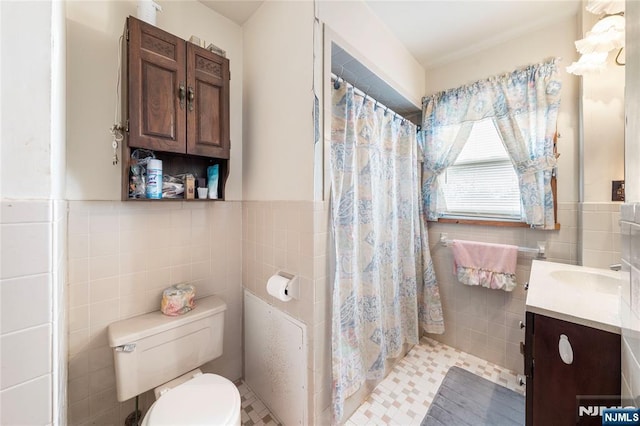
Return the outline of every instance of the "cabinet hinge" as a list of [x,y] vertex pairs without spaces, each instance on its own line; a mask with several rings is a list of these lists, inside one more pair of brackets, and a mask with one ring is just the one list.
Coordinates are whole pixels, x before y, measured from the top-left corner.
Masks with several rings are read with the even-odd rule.
[[126,122],[126,126],[125,130],[128,134],[129,130],[129,121],[127,118]]
[[128,27],[125,31],[126,42],[127,41],[129,41],[129,31]]

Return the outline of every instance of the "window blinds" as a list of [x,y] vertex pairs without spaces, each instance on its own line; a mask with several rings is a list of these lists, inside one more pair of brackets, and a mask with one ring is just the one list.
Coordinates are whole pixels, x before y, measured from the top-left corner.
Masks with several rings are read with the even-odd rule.
[[463,216],[497,218],[516,220],[521,219],[521,206],[518,179],[508,154],[496,129],[492,118],[474,123],[468,140],[456,161],[441,177],[442,188],[445,200],[445,207],[442,216]]

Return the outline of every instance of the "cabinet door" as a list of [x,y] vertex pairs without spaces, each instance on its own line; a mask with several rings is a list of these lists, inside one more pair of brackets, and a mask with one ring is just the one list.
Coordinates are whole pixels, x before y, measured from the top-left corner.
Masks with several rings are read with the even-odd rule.
[[188,82],[187,95],[188,106],[187,117],[187,154],[229,159],[229,60],[195,45],[187,42],[187,78]]
[[[533,326],[533,372],[535,388],[532,395],[527,394],[527,399],[532,398],[532,425],[601,425],[601,418],[597,416],[579,415],[578,404],[601,406],[618,406],[620,403],[621,375],[620,335],[540,315],[535,315]],[[558,346],[560,338],[563,333],[568,339],[573,349],[573,363],[567,364],[560,358]],[[527,328],[532,326],[527,318]]]
[[128,61],[129,73],[128,90],[130,126],[129,133],[129,146],[169,152],[185,153],[186,147],[186,98],[185,45],[184,40],[134,18],[128,17],[129,38]]

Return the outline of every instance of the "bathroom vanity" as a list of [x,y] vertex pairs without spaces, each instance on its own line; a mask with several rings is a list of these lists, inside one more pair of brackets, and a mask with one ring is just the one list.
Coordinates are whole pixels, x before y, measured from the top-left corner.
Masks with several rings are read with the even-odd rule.
[[534,260],[532,266],[526,303],[526,328],[524,348],[526,384],[526,425],[601,425],[599,407],[619,406],[620,402],[621,382],[620,321],[619,317],[620,289],[619,272]]

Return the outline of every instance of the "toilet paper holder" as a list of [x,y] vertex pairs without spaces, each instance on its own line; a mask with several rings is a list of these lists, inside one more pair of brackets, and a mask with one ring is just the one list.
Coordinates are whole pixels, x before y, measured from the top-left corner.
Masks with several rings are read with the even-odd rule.
[[277,274],[289,280],[289,282],[285,289],[285,294],[295,299],[300,299],[299,281],[297,276],[283,271],[278,271]]

